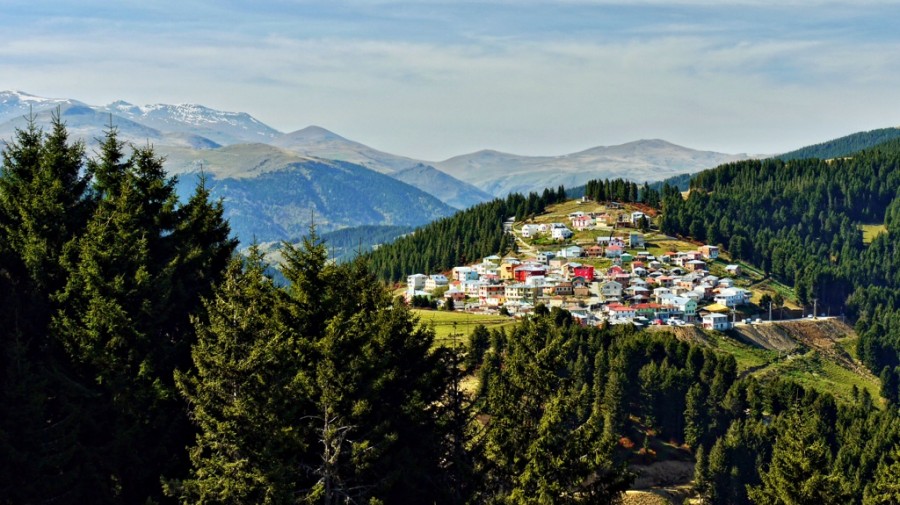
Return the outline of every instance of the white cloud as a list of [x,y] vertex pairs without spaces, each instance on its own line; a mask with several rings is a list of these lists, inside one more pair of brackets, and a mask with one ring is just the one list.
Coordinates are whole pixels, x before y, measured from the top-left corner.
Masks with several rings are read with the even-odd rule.
[[660,24],[634,28],[628,37],[593,37],[582,34],[553,33],[539,37],[474,32],[451,40],[364,34],[305,35],[302,25],[294,31],[220,28],[201,23],[189,31],[169,30],[151,23],[138,29],[88,22],[84,32],[61,31],[32,34],[22,28],[0,46],[0,86],[51,96],[67,96],[96,104],[122,99],[141,104],[153,102],[195,102],[222,109],[246,111],[284,131],[316,123],[375,147],[416,157],[438,159],[481,148],[493,148],[525,154],[559,154],[596,145],[657,137],[695,147],[727,151],[774,152],[860,130],[896,124],[891,112],[900,104],[900,45],[896,40],[864,41],[807,33],[785,33],[777,38],[754,38],[727,25]]

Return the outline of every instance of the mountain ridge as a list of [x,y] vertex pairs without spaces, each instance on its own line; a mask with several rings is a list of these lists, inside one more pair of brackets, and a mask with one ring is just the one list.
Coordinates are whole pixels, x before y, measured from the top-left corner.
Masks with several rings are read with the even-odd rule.
[[[157,104],[138,106],[124,100],[117,100],[102,106],[94,106],[72,99],[45,98],[19,91],[2,91],[0,95],[0,146],[5,145],[5,140],[13,137],[16,129],[26,127],[29,115],[33,115],[40,126],[47,126],[57,109],[75,136],[93,148],[110,124],[117,126],[121,139],[136,145],[151,144],[165,154],[185,148],[198,149],[211,149],[248,144],[247,150],[254,151],[253,144],[264,143],[309,157],[351,162],[381,173],[390,175],[417,166],[420,161],[379,151],[331,132],[320,126],[312,126],[289,133],[282,133],[247,113],[221,111],[197,104]],[[486,201],[492,196],[464,182],[431,168],[431,175],[405,173],[405,181],[456,208],[461,208]],[[243,168],[236,165],[228,170],[235,174]]]

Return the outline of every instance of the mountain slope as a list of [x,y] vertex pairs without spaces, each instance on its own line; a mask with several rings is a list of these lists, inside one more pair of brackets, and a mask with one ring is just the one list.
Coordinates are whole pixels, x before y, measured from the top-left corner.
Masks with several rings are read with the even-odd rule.
[[[90,147],[96,146],[96,140],[102,138],[111,124],[116,127],[120,140],[138,145],[150,144],[199,148],[207,148],[218,147],[216,143],[204,137],[186,132],[174,132],[162,131],[143,124],[104,112],[78,102],[61,102],[42,107],[40,111],[33,112],[36,124],[46,131],[50,124],[52,115],[58,112],[72,138],[82,140]],[[25,116],[20,115],[0,124],[0,139],[8,140],[15,136],[15,130],[25,128],[29,119]]]
[[420,163],[420,161],[379,151],[357,142],[347,139],[328,130],[317,126],[310,126],[303,129],[283,135],[273,140],[271,144],[302,155],[348,162],[363,166],[381,173],[392,173],[412,167]]
[[183,195],[189,194],[198,181],[197,173],[202,168],[213,197],[223,198],[227,215],[234,233],[244,242],[256,241],[294,240],[305,233],[312,218],[322,232],[362,225],[387,225],[418,226],[452,214],[456,211],[431,195],[390,177],[350,163],[303,157],[263,144],[229,146],[214,150],[170,150],[167,154],[166,168],[170,173],[179,174],[179,192]]
[[811,158],[828,159],[849,155],[854,153],[900,137],[900,128],[892,127],[856,133],[821,143],[809,146],[777,156],[777,158],[785,161],[797,159]]
[[452,158],[435,164],[437,168],[495,195],[505,195],[511,192],[522,192],[539,191],[546,187],[581,185],[592,179],[623,178],[639,181],[653,181],[687,172],[694,172],[728,162],[748,158],[748,155],[735,155],[690,149],[661,140],[643,140],[615,146],[597,147],[568,155],[547,157],[528,157],[488,150]]
[[312,126],[275,138],[270,144],[306,156],[350,162],[393,177],[435,196],[449,205],[462,209],[490,200],[492,196],[467,183],[420,161],[379,151],[357,142],[347,139],[328,130],[317,126]]
[[414,166],[388,175],[435,196],[444,202],[456,208],[463,209],[491,200],[493,196],[471,185],[453,177],[428,165],[418,164]]

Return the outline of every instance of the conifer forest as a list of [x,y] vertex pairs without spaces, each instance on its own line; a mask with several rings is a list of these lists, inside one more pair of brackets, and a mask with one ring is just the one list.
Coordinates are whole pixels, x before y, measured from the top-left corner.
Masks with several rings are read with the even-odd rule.
[[[480,327],[457,346],[435,346],[435,335],[385,284],[417,271],[438,270],[516,247],[501,225],[506,218],[523,219],[567,198],[564,188],[494,200],[434,223],[354,261],[335,263],[313,226],[300,244],[284,244],[279,281],[255,245],[240,255],[222,209],[199,180],[191,198],[181,202],[154,149],[125,145],[111,126],[96,152],[88,153],[57,117],[47,132],[30,123],[3,150],[0,183],[0,504],[497,504],[620,503],[636,477],[628,463],[666,448],[694,465],[694,498],[705,504],[900,504],[900,196],[900,144],[887,143],[844,160],[753,160],[724,165],[694,177],[688,198],[667,185],[659,191],[623,181],[592,181],[586,188],[591,198],[617,198],[659,208],[661,230],[717,245],[796,289],[801,299],[817,298],[823,310],[842,311],[858,326],[860,359],[882,380],[882,399],[857,388],[848,402],[786,380],[760,380],[739,372],[733,355],[628,325],[580,327],[566,310],[541,306],[515,326],[495,329]],[[884,223],[887,232],[864,245],[858,223]]]

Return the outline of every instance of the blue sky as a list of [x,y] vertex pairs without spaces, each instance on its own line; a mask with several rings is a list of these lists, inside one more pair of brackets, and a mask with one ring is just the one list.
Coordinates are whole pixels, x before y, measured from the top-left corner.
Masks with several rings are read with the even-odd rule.
[[780,2],[692,0],[671,1],[543,0],[471,1],[193,1],[6,1],[0,13],[0,89],[18,89],[42,96],[75,98],[98,106],[119,99],[135,103],[199,103],[219,109],[246,112],[285,132],[315,124],[385,151],[434,161],[484,148],[531,155],[553,155],[645,138],[661,138],[690,147],[728,152],[774,153],[858,131],[900,124],[900,4],[887,1],[846,2],[786,0]]

